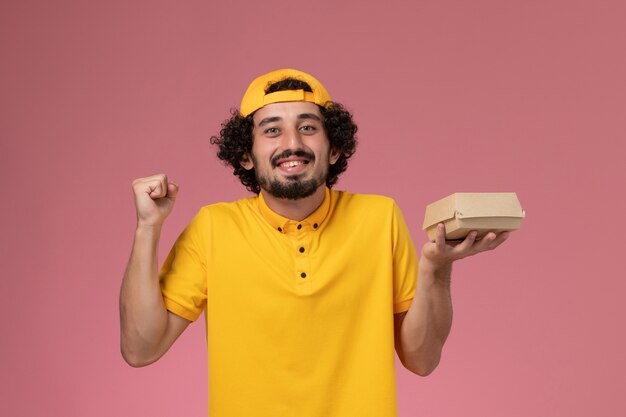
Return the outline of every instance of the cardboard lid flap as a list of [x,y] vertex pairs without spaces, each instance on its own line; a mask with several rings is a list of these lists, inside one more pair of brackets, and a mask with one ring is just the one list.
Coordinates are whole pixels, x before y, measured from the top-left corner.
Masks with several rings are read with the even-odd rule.
[[446,221],[455,217],[455,205],[456,199],[454,194],[430,204],[426,207],[423,228],[424,230],[433,225]]

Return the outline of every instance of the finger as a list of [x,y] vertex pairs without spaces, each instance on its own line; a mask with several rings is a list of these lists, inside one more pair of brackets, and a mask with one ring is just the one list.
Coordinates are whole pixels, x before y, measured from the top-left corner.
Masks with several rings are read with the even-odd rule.
[[476,248],[477,253],[483,251],[492,250],[496,248],[508,238],[508,232],[503,232],[498,234],[491,232],[487,234]]
[[438,250],[442,253],[445,251],[446,240],[445,239],[445,226],[443,223],[439,223],[437,226],[435,238],[435,242]]
[[167,196],[168,186],[168,180],[166,175],[164,174],[160,174],[158,177],[158,179],[161,185],[161,189],[163,193],[162,197],[163,197]]
[[468,252],[472,249],[475,244],[477,235],[477,231],[471,231],[466,237],[463,241],[454,247],[453,252],[455,255],[459,255],[464,254]]
[[504,241],[506,241],[510,234],[509,232],[502,232],[497,235],[497,236],[490,244],[488,250],[492,250],[496,248],[501,245]]
[[168,183],[167,193],[167,197],[173,199],[175,199],[178,193],[179,188],[178,184],[171,182]]
[[156,199],[164,197],[167,195],[167,178],[165,174],[158,174],[148,178],[149,189],[148,194],[152,199]]
[[147,178],[141,178],[143,179],[138,179],[133,182],[133,190],[135,195],[148,194],[149,196],[158,194],[162,191],[159,180]]
[[151,199],[157,199],[163,197],[165,194],[163,190],[162,184],[158,181],[153,181],[151,182],[146,184],[147,186],[146,192]]
[[473,248],[475,252],[480,252],[488,249],[489,245],[492,243],[496,236],[494,232],[489,232],[481,238],[477,240]]

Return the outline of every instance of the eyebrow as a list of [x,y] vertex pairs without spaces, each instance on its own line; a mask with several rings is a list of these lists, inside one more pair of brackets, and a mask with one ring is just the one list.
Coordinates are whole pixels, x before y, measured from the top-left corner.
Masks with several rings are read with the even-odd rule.
[[298,115],[298,117],[299,120],[306,119],[313,119],[317,121],[321,122],[321,119],[316,114],[310,113],[305,113]]
[[281,118],[276,116],[274,117],[268,117],[263,119],[259,122],[258,126],[262,126],[266,124],[278,121],[282,120],[281,119]]
[[[304,114],[299,114],[297,117],[298,120],[302,120],[311,119],[321,122],[321,118],[315,114],[311,113],[302,113]],[[277,116],[272,116],[274,117],[268,117],[261,120],[258,125],[259,127],[270,123],[275,122],[282,120],[282,118]]]

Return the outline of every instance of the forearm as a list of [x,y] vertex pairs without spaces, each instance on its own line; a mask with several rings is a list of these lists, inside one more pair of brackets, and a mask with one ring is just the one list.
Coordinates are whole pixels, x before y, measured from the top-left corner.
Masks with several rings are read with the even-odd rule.
[[400,340],[403,357],[403,364],[410,370],[419,375],[428,375],[435,369],[439,362],[443,346],[450,332],[452,321],[452,305],[450,291],[451,264],[445,267],[434,268],[427,260],[422,259],[420,262],[416,292],[412,304],[403,321],[400,333]]
[[137,366],[151,362],[158,353],[167,328],[168,320],[168,314],[162,296],[158,276],[158,265],[157,254],[161,227],[138,227],[136,231],[131,254],[120,291],[120,311],[121,343],[122,355],[129,364]]

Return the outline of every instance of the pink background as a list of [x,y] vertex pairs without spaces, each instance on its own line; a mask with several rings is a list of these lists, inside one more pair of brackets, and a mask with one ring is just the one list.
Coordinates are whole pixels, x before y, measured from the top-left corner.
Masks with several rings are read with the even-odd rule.
[[418,247],[426,240],[420,228],[425,204],[456,191],[516,191],[528,215],[520,230],[499,250],[457,263],[454,275],[455,322],[440,367],[430,378],[420,378],[398,367],[400,416],[626,416],[624,273],[619,271],[624,258],[624,148],[626,112],[626,4],[622,1],[336,1],[173,1],[2,1],[0,16],[2,235],[0,416],[206,416],[206,355],[202,323],[193,324],[161,362],[140,370],[127,367],[119,353],[117,296],[132,240],[135,220],[130,184],[134,178],[164,171],[182,187],[162,239],[160,252],[163,257],[179,232],[201,205],[248,195],[218,160],[208,142],[253,77],[277,68],[296,67],[317,75],[336,100],[351,108],[360,127],[360,150],[337,188],[390,195],[401,205]]

